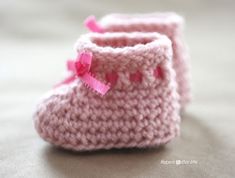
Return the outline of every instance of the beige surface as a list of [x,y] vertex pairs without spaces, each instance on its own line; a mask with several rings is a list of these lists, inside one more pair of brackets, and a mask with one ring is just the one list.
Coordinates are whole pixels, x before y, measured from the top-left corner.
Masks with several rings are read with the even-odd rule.
[[[126,1],[122,0],[117,3],[108,1],[96,1],[86,0],[85,2],[73,1],[68,2],[62,1],[11,0],[11,1],[0,1],[0,145],[0,178],[29,177],[81,177],[88,178],[133,177],[142,178],[165,177],[235,177],[235,141],[234,137],[235,129],[235,86],[234,81],[235,69],[234,45],[235,39],[235,23],[234,19],[235,13],[235,5],[233,1],[168,1],[160,2],[150,1]],[[194,99],[183,118],[181,136],[166,146],[159,149],[145,150],[117,150],[88,153],[73,153],[59,150],[42,141],[37,135],[34,130],[31,117],[34,105],[39,96],[50,88],[54,83],[60,79],[65,68],[64,63],[67,58],[73,56],[72,47],[77,37],[86,30],[82,27],[82,19],[92,13],[99,16],[111,12],[151,12],[158,10],[174,10],[184,15],[187,20],[187,26],[186,35],[191,49],[192,59],[192,64]],[[178,160],[197,161],[197,164],[187,165],[167,165],[161,164],[161,160],[173,161]]]

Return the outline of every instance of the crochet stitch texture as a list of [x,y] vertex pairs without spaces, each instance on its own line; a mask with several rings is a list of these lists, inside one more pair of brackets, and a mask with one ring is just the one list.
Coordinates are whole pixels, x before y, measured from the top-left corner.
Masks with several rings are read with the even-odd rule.
[[172,65],[172,51],[171,42],[166,36],[155,33],[105,33],[103,34],[93,33],[83,35],[79,38],[75,46],[78,53],[85,51],[93,53],[91,69],[92,74],[100,81],[105,83],[109,82],[111,87],[109,91],[103,96],[100,95],[88,88],[77,78],[70,83],[59,86],[46,94],[41,100],[34,115],[35,127],[40,136],[45,140],[55,145],[68,149],[79,151],[118,148],[143,147],[149,147],[161,145],[167,143],[179,134],[179,125],[180,121],[179,112],[179,97],[176,90],[175,74]]
[[105,16],[100,20],[99,24],[103,32],[137,32],[135,31],[144,32],[156,32],[167,35],[172,42],[173,52],[173,67],[176,73],[176,80],[178,84],[178,92],[180,96],[180,104],[183,109],[191,99],[190,85],[189,78],[189,57],[188,50],[184,42],[183,37],[183,32],[182,34],[183,29],[184,19],[180,16],[174,13],[151,13],[149,14],[135,14],[131,15],[127,14],[112,14]]

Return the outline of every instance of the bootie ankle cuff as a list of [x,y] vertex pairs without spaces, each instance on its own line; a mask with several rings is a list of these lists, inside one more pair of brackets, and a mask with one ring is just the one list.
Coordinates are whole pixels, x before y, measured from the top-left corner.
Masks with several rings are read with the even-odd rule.
[[184,23],[184,19],[180,16],[174,13],[151,13],[149,14],[132,14],[134,15],[126,14],[111,14],[103,17],[100,22],[100,25],[105,32],[107,32],[114,31],[112,32],[121,31],[119,32],[127,31],[131,32],[135,31],[150,32],[156,32],[161,33],[166,35],[170,38],[174,37],[177,35],[181,35]]
[[171,59],[172,55],[171,42],[166,36],[155,33],[143,34],[145,33],[111,33],[99,34],[92,33],[81,36],[78,40],[75,46],[78,56],[74,61],[70,61],[68,67],[71,72],[70,80],[66,80],[49,92],[41,101],[34,116],[35,124],[36,129],[41,137],[55,145],[65,148],[79,151],[116,148],[145,147],[159,146],[168,142],[179,134],[179,105],[174,72]]

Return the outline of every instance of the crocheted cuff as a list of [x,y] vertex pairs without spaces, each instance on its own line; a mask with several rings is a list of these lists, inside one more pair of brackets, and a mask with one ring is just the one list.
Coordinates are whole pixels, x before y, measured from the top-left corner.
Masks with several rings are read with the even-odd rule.
[[[91,68],[92,73],[101,81],[105,81],[112,84],[112,86],[118,89],[126,88],[127,90],[131,90],[135,87],[142,88],[151,85],[157,85],[161,82],[173,82],[174,73],[171,69],[171,62],[172,54],[171,41],[166,36],[155,33],[150,33],[148,34],[135,32],[137,33],[107,33],[103,34],[93,33],[84,35],[76,42],[75,48],[78,53],[82,51],[90,51],[93,55],[93,60]],[[162,76],[156,80],[156,69],[161,70]]]
[[160,13],[138,14],[111,14],[104,16],[99,22],[99,24],[104,32],[131,32],[135,31],[148,32],[156,32],[164,34],[171,38],[177,35],[181,35],[184,23],[184,19],[180,16],[175,13],[174,13],[168,12],[170,13]]

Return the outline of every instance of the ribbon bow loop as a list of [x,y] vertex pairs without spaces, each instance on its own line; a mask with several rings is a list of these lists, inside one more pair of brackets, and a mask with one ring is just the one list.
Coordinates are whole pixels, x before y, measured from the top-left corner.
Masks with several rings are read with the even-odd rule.
[[82,76],[90,71],[92,59],[92,53],[88,52],[84,53],[81,53],[77,58],[74,65],[75,65],[75,68],[77,76]]
[[110,88],[109,86],[104,84],[98,80],[90,74],[90,70],[92,62],[92,53],[90,52],[81,52],[77,57],[75,61],[73,60],[68,60],[67,63],[67,69],[73,73],[73,78],[79,77],[86,85],[96,91],[102,95],[106,94],[106,93]]
[[99,24],[96,20],[95,16],[91,16],[87,17],[87,18],[84,23],[85,25],[90,31],[98,33],[104,33],[104,30]]

